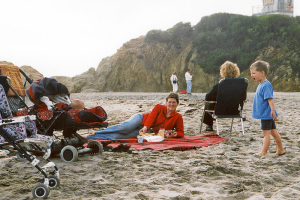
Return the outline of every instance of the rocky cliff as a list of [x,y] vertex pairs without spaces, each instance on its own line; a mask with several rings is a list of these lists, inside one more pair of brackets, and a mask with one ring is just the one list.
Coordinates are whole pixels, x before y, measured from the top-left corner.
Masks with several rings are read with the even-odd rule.
[[[190,23],[179,23],[166,31],[155,30],[149,31],[147,35],[128,41],[113,56],[102,59],[97,68],[91,68],[86,72],[74,77],[65,77],[57,76],[53,77],[67,86],[72,93],[86,92],[117,92],[121,91],[128,92],[168,92],[172,90],[170,76],[176,71],[179,81],[179,90],[186,90],[186,85],[184,75],[188,68],[192,69],[193,79],[192,92],[208,92],[212,86],[220,80],[218,72],[219,65],[227,60],[237,62],[241,70],[241,76],[249,79],[248,91],[254,92],[257,86],[251,79],[248,66],[257,59],[264,60],[271,63],[270,71],[267,77],[274,87],[274,91],[292,92],[300,91],[299,73],[300,69],[300,49],[298,44],[300,32],[300,18],[290,18],[272,15],[258,18],[223,13],[205,17],[195,27],[191,27]],[[43,76],[27,65],[21,68],[35,80]],[[282,22],[279,27],[278,21]],[[251,22],[251,26],[246,25]]]
[[[151,44],[144,42],[144,36],[131,40],[123,45],[113,56],[102,59],[97,68],[90,68],[87,72],[73,77],[57,76],[51,77],[63,83],[68,87],[70,91],[75,93],[84,92],[114,92],[118,91],[137,92],[168,92],[172,90],[170,79],[171,74],[176,71],[179,79],[179,90],[185,90],[186,86],[184,75],[188,68],[192,69],[192,73],[195,74],[193,78],[193,92],[206,92],[220,79],[220,75],[215,75],[204,73],[202,69],[196,65],[194,61],[197,57],[197,53],[192,48],[192,43],[189,39],[184,39],[180,42],[180,46],[170,45],[161,43]],[[275,91],[300,91],[299,73],[294,73],[289,65],[284,65],[274,68],[271,67],[268,78],[272,83]],[[257,59],[267,60],[271,58],[282,57],[281,50],[273,47],[268,47],[263,50]],[[41,73],[29,66],[22,66],[21,69],[27,73],[34,80],[44,77]],[[241,77],[245,77],[249,79],[249,86],[248,91],[254,92],[258,84],[253,82],[250,76],[249,70],[241,71]],[[189,61],[187,63],[187,57],[190,57]]]
[[[55,79],[63,83],[69,88],[71,92],[107,92],[111,91],[146,92],[168,92],[172,90],[170,78],[173,72],[177,72],[179,80],[179,90],[185,90],[186,86],[184,75],[187,69],[191,68],[194,74],[193,89],[194,92],[205,92],[216,82],[218,78],[205,73],[201,69],[196,67],[193,59],[197,56],[196,53],[192,53],[192,41],[187,38],[183,38],[177,46],[161,43],[150,44],[144,42],[144,35],[136,39],[133,39],[123,45],[113,56],[102,59],[96,70],[94,68],[90,68],[87,72],[72,78],[55,76]],[[186,59],[189,55],[191,58],[187,63]]]
[[[186,90],[186,85],[184,75],[188,68],[192,69],[192,73],[195,74],[193,82],[193,92],[206,92],[220,78],[204,73],[201,68],[197,67],[193,61],[198,54],[192,51],[192,41],[186,38],[180,41],[180,46],[170,45],[161,43],[151,44],[144,42],[144,37],[142,36],[138,38],[131,40],[123,45],[113,56],[102,59],[96,70],[93,68],[82,74],[72,78],[66,77],[52,77],[63,83],[69,88],[71,92],[107,92],[111,91],[144,92],[168,92],[172,90],[170,78],[173,72],[177,72],[179,80],[179,90]],[[186,61],[188,56],[191,57],[188,62]]]
[[[181,39],[179,46],[162,43],[149,44],[144,42],[144,37],[131,40],[122,46],[117,53],[111,57],[103,59],[96,70],[95,85],[99,91],[123,91],[146,92],[164,92],[172,90],[171,89],[170,77],[175,70],[178,74],[179,82],[179,88],[184,90],[185,86],[184,74],[188,68],[195,69],[194,73],[198,74],[194,79],[194,88],[199,91],[205,91],[208,87],[203,83],[212,78],[201,72],[201,69],[197,69],[191,58],[189,62],[186,62],[186,59],[192,50],[192,45],[190,39]],[[199,87],[200,85],[205,87]]]
[[[179,79],[179,90],[186,90],[186,85],[184,75],[188,68],[192,69],[192,73],[195,74],[193,78],[193,92],[207,92],[213,85],[219,81],[220,77],[219,75],[208,74],[203,72],[202,68],[196,65],[194,61],[197,57],[197,53],[192,48],[192,42],[187,39],[182,39],[180,47],[173,45],[169,45],[161,43],[151,44],[144,42],[144,37],[139,37],[124,44],[113,56],[102,59],[96,70],[93,68],[82,74],[72,78],[66,77],[53,77],[67,85],[71,92],[106,92],[110,91],[147,92],[168,92],[172,90],[170,79],[171,74],[176,71]],[[294,73],[289,64],[276,67],[271,67],[268,78],[272,83],[275,91],[300,91],[299,73]],[[262,50],[260,55],[255,59],[268,60],[271,58],[282,57],[281,50],[273,47],[269,47]],[[252,80],[250,76],[249,70],[241,71],[241,77],[245,77],[249,79],[249,86],[248,91],[254,92],[257,86]],[[191,58],[187,62],[187,57]]]

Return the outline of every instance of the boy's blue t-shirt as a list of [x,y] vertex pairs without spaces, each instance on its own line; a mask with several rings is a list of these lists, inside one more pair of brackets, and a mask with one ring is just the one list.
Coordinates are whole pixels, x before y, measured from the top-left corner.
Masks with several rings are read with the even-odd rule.
[[[268,102],[268,99],[273,99],[273,88],[271,84],[268,80],[266,80],[258,85],[255,95],[253,104],[252,117],[252,118],[257,119],[263,119],[265,120],[272,119],[271,114],[271,109]],[[278,116],[276,110],[275,111],[276,116]]]

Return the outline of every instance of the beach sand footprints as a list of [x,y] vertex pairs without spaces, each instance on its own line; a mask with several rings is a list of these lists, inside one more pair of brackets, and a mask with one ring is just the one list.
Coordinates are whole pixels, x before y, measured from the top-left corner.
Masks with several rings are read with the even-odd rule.
[[[250,200],[265,199],[299,199],[300,193],[300,117],[298,109],[300,108],[300,93],[280,93],[274,92],[275,105],[280,118],[276,128],[282,137],[284,146],[287,152],[284,156],[278,156],[273,153],[276,149],[274,140],[271,141],[269,157],[254,156],[261,149],[263,136],[260,129],[260,122],[251,118],[254,93],[249,93],[244,109],[246,118],[245,124],[245,135],[242,135],[240,123],[234,122],[233,132],[229,133],[231,120],[223,120],[219,135],[228,139],[220,144],[187,151],[172,151],[134,150],[132,154],[124,152],[105,152],[99,156],[83,155],[78,162],[65,164],[58,158],[53,159],[60,169],[61,183],[58,190],[52,190],[49,197],[56,199],[147,199],[151,200],[162,199],[226,199],[235,200],[246,199]],[[112,124],[122,121],[135,113],[149,111],[158,103],[164,103],[166,93],[93,93],[89,94],[71,94],[71,98],[84,99],[86,107],[92,107],[98,104],[108,112],[108,121]],[[2,157],[0,172],[0,191],[2,199],[30,199],[30,188],[32,177],[37,173],[32,173],[36,169],[24,168],[24,163],[13,160],[5,161]],[[186,135],[199,135],[200,129],[201,107],[195,102],[202,102],[206,94],[192,94],[186,101],[182,100],[177,110],[183,115]],[[26,181],[20,184],[20,180]]]

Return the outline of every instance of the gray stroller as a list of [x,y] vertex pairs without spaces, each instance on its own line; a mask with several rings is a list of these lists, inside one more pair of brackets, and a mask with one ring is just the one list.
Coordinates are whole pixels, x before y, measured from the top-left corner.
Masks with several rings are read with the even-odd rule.
[[[5,85],[0,84],[0,149],[6,149],[15,154],[19,157],[28,160],[30,164],[37,168],[38,170],[44,177],[38,180],[39,184],[35,185],[32,191],[33,198],[45,198],[49,195],[50,189],[57,188],[60,184],[59,175],[59,171],[55,164],[49,159],[51,152],[51,146],[53,142],[53,137],[42,135],[37,134],[36,125],[34,121],[36,117],[35,115],[29,115],[25,116],[13,117],[6,95],[8,90]],[[42,167],[38,165],[40,161],[38,160],[36,156],[29,153],[29,152],[33,152],[36,154],[42,155],[47,162],[47,164]],[[7,76],[0,76],[0,79],[7,79]]]

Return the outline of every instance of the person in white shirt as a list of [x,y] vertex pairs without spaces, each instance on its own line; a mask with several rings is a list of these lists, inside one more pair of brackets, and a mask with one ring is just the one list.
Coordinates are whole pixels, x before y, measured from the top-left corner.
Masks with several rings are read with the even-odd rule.
[[191,71],[189,68],[185,74],[185,76],[187,87],[187,94],[191,94],[192,84],[192,76],[194,76],[190,73]]
[[171,83],[173,87],[173,92],[176,93],[177,93],[178,89],[178,81],[177,74],[178,73],[174,72],[171,77],[171,79],[170,77]]

